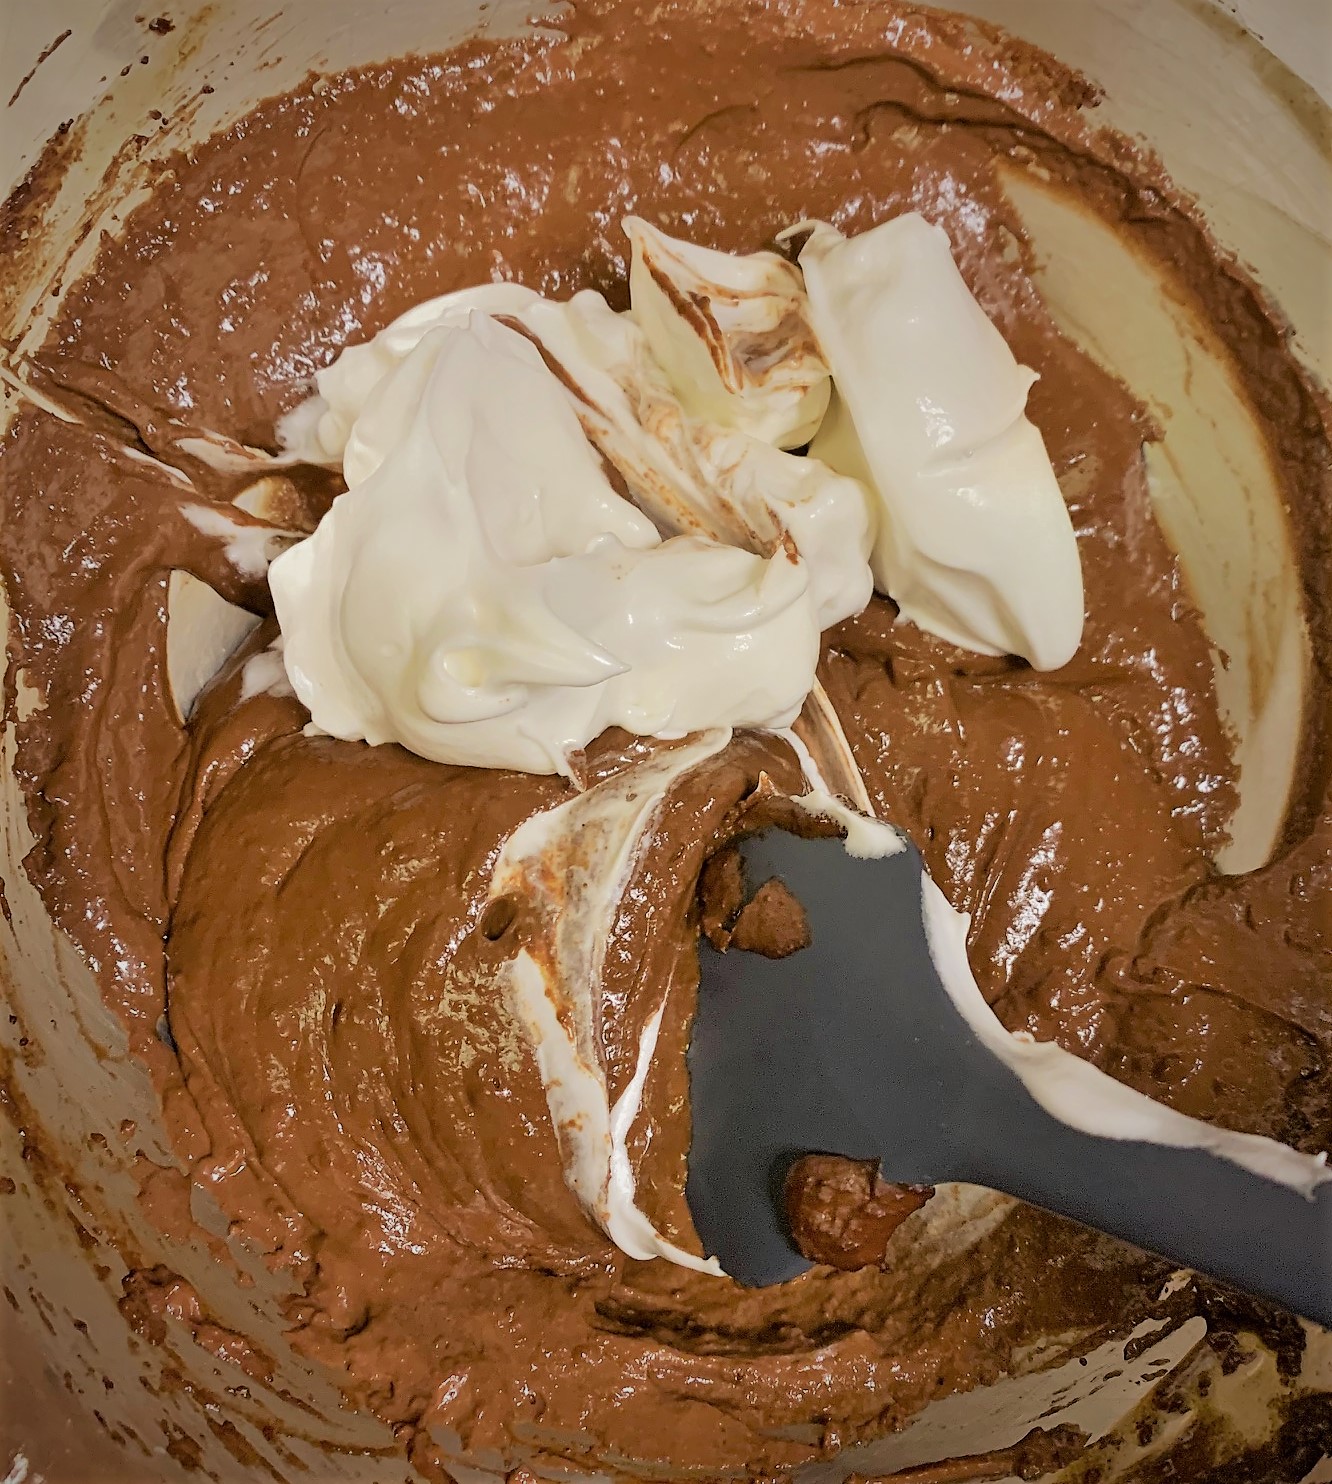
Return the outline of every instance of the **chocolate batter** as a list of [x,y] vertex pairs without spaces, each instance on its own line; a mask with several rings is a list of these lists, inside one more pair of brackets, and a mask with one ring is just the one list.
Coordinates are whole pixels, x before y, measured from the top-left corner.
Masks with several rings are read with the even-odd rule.
[[[1329,646],[1327,421],[1258,293],[1217,251],[1151,160],[1094,129],[1094,91],[1045,57],[977,25],[893,4],[668,4],[645,20],[632,5],[581,7],[550,40],[481,43],[309,83],[177,160],[67,301],[33,374],[78,420],[26,412],[5,443],[2,563],[14,614],[8,703],[25,681],[18,765],[38,842],[27,865],[57,921],[87,955],[156,1080],[180,1156],[243,1237],[290,1275],[293,1343],[339,1369],[352,1399],[392,1422],[421,1470],[440,1479],[450,1456],[493,1447],[510,1467],[539,1458],[673,1477],[762,1477],[902,1424],[930,1400],[1022,1368],[1035,1339],[1058,1332],[1085,1349],[1151,1310],[1167,1270],[1096,1236],[1019,1207],[922,1283],[910,1218],[859,1271],[823,1267],[770,1292],[622,1255],[589,1223],[566,1186],[535,1063],[493,988],[497,969],[530,930],[521,903],[483,915],[490,869],[510,831],[572,791],[560,780],[439,766],[399,751],[306,736],[296,701],[246,688],[241,662],[273,637],[271,619],[181,723],[164,673],[167,576],[185,569],[262,615],[265,587],[182,514],[182,505],[229,502],[243,482],[180,450],[191,427],[271,449],[276,419],[305,395],[313,371],[420,299],[498,276],[559,296],[589,286],[626,303],[624,213],[719,249],[754,250],[795,219],[820,216],[853,233],[909,208],[945,225],[969,284],[1039,381],[1030,402],[1075,518],[1089,611],[1081,654],[1056,675],[965,654],[895,620],[886,599],[828,636],[822,673],[880,814],[908,830],[955,907],[973,913],[971,959],[1004,1023],[1059,1042],[1186,1112],[1318,1151],[1332,1145],[1332,825],[1325,756],[1311,743],[1276,860],[1247,879],[1221,879],[1210,863],[1236,801],[1230,750],[1213,701],[1209,650],[1176,562],[1151,517],[1140,449],[1155,430],[1134,397],[1056,332],[1027,276],[1018,229],[993,174],[996,159],[1065,181],[1147,252],[1178,267],[1237,356],[1279,462],[1299,543],[1318,663],[1308,736],[1326,735]],[[661,1231],[696,1249],[682,1194],[689,1123],[684,1058],[695,986],[699,875],[769,788],[799,790],[796,759],[779,739],[743,735],[676,789],[638,866],[607,950],[607,1016],[634,1025],[669,986],[666,1018],[635,1141],[642,1200]],[[591,777],[633,766],[651,747],[612,735],[587,760]],[[289,523],[308,528],[333,491],[309,477],[288,491]],[[612,1096],[633,1069],[610,1047]]]
[[801,1253],[812,1261],[849,1271],[888,1261],[890,1239],[901,1224],[935,1194],[933,1186],[891,1184],[878,1175],[878,1161],[858,1161],[838,1156],[807,1154],[796,1161],[785,1175],[783,1196],[789,1223]]

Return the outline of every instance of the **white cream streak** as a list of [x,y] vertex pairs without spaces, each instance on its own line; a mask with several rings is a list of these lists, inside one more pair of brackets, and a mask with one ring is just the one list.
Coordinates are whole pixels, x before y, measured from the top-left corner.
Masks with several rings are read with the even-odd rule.
[[729,744],[730,731],[716,728],[648,760],[527,821],[506,841],[492,876],[489,900],[515,895],[535,907],[542,929],[538,943],[522,950],[508,966],[506,989],[512,1011],[532,1044],[564,1165],[566,1182],[588,1214],[626,1254],[641,1261],[660,1256],[685,1267],[721,1275],[719,1264],[681,1249],[658,1234],[635,1200],[635,1180],[627,1143],[639,1114],[665,1007],[658,1003],[639,1034],[633,1077],[611,1105],[597,1015],[606,948],[619,904],[664,798],[686,774]]
[[1226,1130],[1184,1115],[1131,1088],[1055,1044],[1008,1032],[984,999],[969,964],[966,946],[970,917],[952,910],[936,883],[922,875],[922,910],[930,952],[946,992],[982,1044],[1020,1078],[1029,1093],[1046,1111],[1069,1126],[1101,1138],[1147,1142],[1165,1147],[1203,1150],[1230,1161],[1251,1172],[1311,1197],[1318,1186],[1332,1180],[1325,1155],[1309,1156],[1271,1138]]
[[294,541],[300,541],[305,533],[239,519],[230,514],[228,508],[200,503],[189,503],[180,505],[181,514],[200,533],[219,542],[223,554],[240,576],[251,579],[263,578],[280,553]]
[[638,217],[627,217],[622,224],[632,246],[630,281],[632,314],[688,414],[701,422],[739,430],[784,450],[807,444],[816,432],[829,403],[830,378],[809,324],[807,300],[800,271],[774,252],[732,255],[673,238]]

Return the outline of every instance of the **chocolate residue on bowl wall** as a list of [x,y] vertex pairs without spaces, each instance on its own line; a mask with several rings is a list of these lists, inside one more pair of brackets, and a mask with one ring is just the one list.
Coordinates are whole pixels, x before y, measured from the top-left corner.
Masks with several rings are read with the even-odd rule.
[[[481,42],[310,83],[177,159],[63,302],[38,368],[75,420],[27,410],[6,437],[0,565],[13,609],[9,705],[22,672],[16,764],[35,841],[26,866],[56,923],[81,948],[157,1090],[183,1174],[138,1161],[148,1221],[236,1260],[196,1219],[205,1191],[223,1229],[283,1277],[289,1344],[337,1372],[352,1402],[386,1421],[423,1470],[484,1448],[520,1462],[767,1475],[900,1427],[934,1399],[1088,1353],[1154,1313],[1169,1270],[1112,1242],[1019,1206],[931,1246],[929,1281],[905,1262],[815,1271],[770,1292],[618,1253],[566,1187],[540,1075],[493,984],[512,943],[478,930],[496,852],[519,823],[571,795],[562,780],[439,767],[403,752],[308,736],[296,701],[246,684],[244,665],[275,636],[266,593],[181,507],[228,504],[237,492],[179,449],[191,429],[266,448],[315,369],[422,298],[499,276],[560,296],[591,286],[626,304],[624,213],[720,249],[754,250],[800,217],[826,217],[852,233],[908,208],[944,224],[972,289],[1039,380],[1030,398],[1080,535],[1089,611],[1082,653],[1055,675],[962,653],[902,623],[886,598],[827,636],[821,673],[880,814],[909,833],[955,908],[972,914],[970,950],[979,983],[1007,1026],[1052,1039],[1189,1113],[1318,1151],[1332,1143],[1332,827],[1323,744],[1329,665],[1327,415],[1254,287],[1216,248],[1149,155],[1095,129],[1091,87],[1047,57],[979,25],[896,5],[757,5],[580,6],[551,39]],[[1017,219],[995,178],[996,160],[1059,183],[1186,282],[1226,344],[1272,448],[1299,547],[1317,668],[1299,793],[1277,858],[1251,877],[1221,878],[1211,863],[1235,804],[1235,769],[1213,697],[1210,645],[1150,505],[1141,449],[1155,428],[1136,398],[1058,332],[1032,286]],[[673,789],[629,882],[607,957],[604,991],[631,1030],[665,991],[666,1013],[631,1148],[646,1213],[673,1242],[696,1245],[683,1196],[688,1118],[684,1054],[695,989],[699,875],[735,835],[762,779],[798,792],[799,766],[783,740],[743,735]],[[183,570],[266,620],[182,723],[166,677],[167,584]],[[266,1350],[206,1312],[183,1277],[126,1249],[125,1314],[149,1340],[173,1322],[267,1376]],[[593,776],[636,765],[648,749],[617,735],[589,752]],[[739,897],[720,930],[740,930]]]

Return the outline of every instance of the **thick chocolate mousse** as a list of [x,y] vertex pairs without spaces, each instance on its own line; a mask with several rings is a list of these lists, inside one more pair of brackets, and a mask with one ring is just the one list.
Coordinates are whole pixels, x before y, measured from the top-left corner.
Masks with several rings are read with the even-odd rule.
[[[878,815],[908,832],[954,907],[971,915],[970,962],[1004,1024],[1058,1043],[1175,1108],[1315,1153],[1332,1146],[1332,827],[1325,737],[1331,636],[1327,408],[1293,358],[1276,315],[1145,154],[1096,128],[1096,91],[1047,57],[974,23],[901,5],[580,6],[542,39],[485,42],[309,82],[177,159],[75,289],[27,378],[67,415],[26,409],[5,441],[0,564],[13,609],[8,704],[24,681],[17,765],[37,842],[27,865],[57,923],[83,950],[153,1077],[188,1176],[291,1283],[285,1312],[297,1350],[335,1368],[353,1403],[387,1419],[428,1478],[485,1449],[509,1468],[557,1462],[667,1478],[763,1478],[901,1426],[931,1401],[1037,1363],[1080,1353],[1155,1311],[1169,1268],[1034,1210],[999,1203],[922,1276],[914,1243],[929,1212],[894,1208],[854,1254],[766,1292],[661,1260],[632,1261],[590,1220],[568,1185],[538,1066],[496,986],[504,963],[548,941],[539,880],[492,900],[491,873],[517,827],[579,794],[566,779],[433,763],[399,749],[306,734],[307,712],[257,661],[275,634],[263,563],[319,518],[337,487],[325,474],[210,457],[207,435],[276,451],[276,426],[335,355],[422,299],[499,277],[560,297],[589,286],[627,304],[625,213],[725,251],[755,251],[796,220],[825,218],[851,235],[910,209],[945,227],[967,283],[1037,381],[1029,401],[1073,517],[1086,585],[1086,627],[1078,655],[1058,672],[965,653],[903,622],[885,597],[826,634],[820,672]],[[1154,518],[1141,450],[1158,432],[1140,401],[1055,328],[996,163],[1064,186],[1151,260],[1172,265],[1225,344],[1270,445],[1300,553],[1315,666],[1296,792],[1272,862],[1240,879],[1215,869],[1236,801],[1236,767],[1214,696],[1211,650],[1178,562]],[[642,1026],[665,1005],[629,1149],[641,1204],[663,1237],[699,1256],[683,1195],[690,1117],[685,1066],[700,926],[764,952],[799,947],[793,905],[727,882],[726,846],[804,789],[798,757],[780,736],[741,732],[672,777],[608,922],[599,1007],[610,1097],[629,1086]],[[263,619],[181,721],[167,670],[168,590],[181,571]],[[580,785],[624,778],[684,746],[606,734],[580,759]],[[261,476],[277,482],[257,516],[230,503]]]

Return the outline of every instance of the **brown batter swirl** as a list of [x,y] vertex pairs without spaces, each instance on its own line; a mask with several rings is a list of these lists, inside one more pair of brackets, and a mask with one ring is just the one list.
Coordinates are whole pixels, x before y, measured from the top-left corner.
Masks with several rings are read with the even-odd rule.
[[[395,1423],[422,1469],[489,1448],[510,1468],[538,1456],[675,1478],[761,1477],[902,1424],[931,1399],[1085,1349],[1152,1308],[1166,1269],[1096,1236],[1019,1207],[921,1283],[905,1222],[878,1267],[812,1272],[769,1292],[622,1255],[591,1225],[567,1189],[535,1063],[494,986],[524,919],[481,921],[491,866],[515,826],[570,794],[561,780],[439,766],[399,751],[306,736],[296,701],[245,693],[236,662],[180,723],[164,674],[167,574],[187,569],[262,614],[267,595],[180,513],[183,502],[229,502],[237,484],[181,459],[168,420],[271,449],[276,419],[304,395],[313,371],[420,299],[498,276],[559,296],[590,286],[625,304],[626,212],[724,250],[754,250],[795,219],[825,217],[852,233],[909,208],[945,225],[972,289],[1039,380],[1030,399],[1080,536],[1089,615],[1081,654],[1055,675],[966,654],[903,624],[885,599],[829,635],[821,672],[880,813],[909,832],[956,908],[972,913],[971,958],[982,988],[1007,1025],[1053,1039],[1189,1113],[1319,1150],[1332,1145],[1332,832],[1324,756],[1311,744],[1278,858],[1249,879],[1221,879],[1210,864],[1236,800],[1229,747],[1215,709],[1208,644],[1150,507],[1140,447],[1155,431],[1135,398],[1058,333],[1035,292],[993,162],[1048,172],[1187,278],[1241,362],[1277,457],[1302,552],[1318,663],[1308,735],[1326,734],[1328,446],[1323,414],[1257,294],[1217,253],[1149,159],[1092,130],[1094,93],[1047,58],[978,26],[893,4],[677,4],[581,9],[552,40],[485,43],[361,70],[274,100],[176,164],[68,299],[40,366],[83,421],[25,413],[4,446],[3,573],[15,614],[10,663],[43,704],[22,714],[19,765],[38,842],[28,865],[56,919],[86,953],[157,1080],[181,1156],[242,1236],[291,1274],[293,1343],[339,1369],[354,1400]],[[625,1015],[670,991],[636,1148],[646,1209],[667,1236],[696,1247],[682,1195],[689,1122],[684,1053],[696,985],[697,880],[766,776],[782,790],[800,786],[794,757],[780,740],[743,735],[673,793],[628,891],[608,950],[607,993]],[[630,765],[643,747],[617,735],[592,750],[591,772]],[[330,491],[312,482],[301,507],[317,515]],[[1035,1339],[1066,1337],[1036,1362]]]

